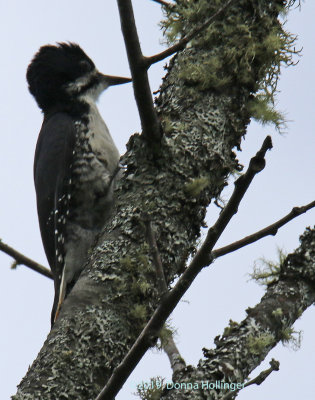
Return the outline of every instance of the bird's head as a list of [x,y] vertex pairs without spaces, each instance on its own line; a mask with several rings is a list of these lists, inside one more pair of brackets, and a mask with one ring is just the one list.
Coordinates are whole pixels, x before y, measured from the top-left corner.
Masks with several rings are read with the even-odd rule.
[[51,45],[42,46],[36,54],[28,67],[26,75],[30,92],[35,98],[40,108],[45,112],[61,104],[66,104],[74,100],[87,96],[96,100],[103,91],[110,86],[129,82],[132,80],[127,78],[105,75],[99,72],[96,68],[93,62],[77,44],[71,43],[59,43],[55,46]]

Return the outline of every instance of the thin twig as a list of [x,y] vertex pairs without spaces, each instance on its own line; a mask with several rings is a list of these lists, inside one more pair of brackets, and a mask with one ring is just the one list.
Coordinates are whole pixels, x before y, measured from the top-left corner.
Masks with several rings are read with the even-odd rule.
[[160,255],[158,249],[156,240],[155,235],[152,229],[152,225],[147,215],[144,215],[143,218],[145,223],[146,229],[147,242],[148,242],[153,260],[156,272],[158,289],[161,297],[168,292],[168,289],[164,273],[164,271]]
[[264,157],[267,150],[272,148],[272,143],[269,135],[264,141],[262,147],[250,161],[249,166],[245,174],[239,177],[235,183],[235,187],[232,196],[216,222],[209,230],[208,234],[204,242],[193,258],[190,264],[178,280],[173,289],[165,294],[150,320],[142,331],[132,347],[119,365],[115,369],[111,377],[95,400],[110,400],[114,399],[120,389],[126,381],[138,363],[149,348],[156,339],[165,322],[201,270],[212,262],[211,251],[213,247],[221,235],[223,231],[233,216],[237,211],[239,204],[255,175],[261,171],[265,165],[265,161]]
[[241,175],[234,183],[235,187],[230,199],[224,208],[215,224],[210,228],[203,244],[192,261],[193,262],[195,258],[200,258],[200,262],[205,266],[211,262],[213,258],[209,251],[215,244],[230,221],[233,215],[237,213],[239,204],[256,174],[262,171],[265,166],[265,153],[272,148],[271,136],[267,136],[264,141],[261,148],[257,153],[250,161],[249,166],[245,174]]
[[[161,127],[156,113],[154,107],[147,72],[147,66],[143,55],[141,49],[135,22],[131,0],[117,0],[119,11],[122,31],[126,48],[133,83],[134,93],[140,117],[143,134],[149,143],[159,143],[161,136]],[[154,150],[155,146],[153,144],[152,149]]]
[[192,31],[181,39],[175,44],[162,52],[155,55],[149,57],[145,57],[145,63],[149,68],[153,64],[163,60],[168,57],[176,53],[181,50],[183,50],[189,41],[190,41],[200,33],[203,31],[214,21],[227,9],[234,0],[229,0],[213,14],[201,25]]
[[[153,231],[151,222],[147,214],[142,216],[144,220],[146,228],[146,233],[147,241],[149,245],[155,268],[156,272],[157,280],[157,284],[161,298],[168,292],[168,289],[164,273],[164,271],[156,239],[154,231]],[[173,338],[172,331],[169,336],[160,341],[163,349],[169,358],[170,364],[174,374],[186,367],[186,364],[179,351]]]
[[51,271],[42,265],[27,257],[11,247],[7,245],[0,240],[0,250],[7,254],[16,260],[16,264],[21,265],[19,264],[24,265],[33,270],[51,279],[52,279],[52,276]]
[[[278,360],[273,359],[269,362],[270,366],[267,370],[262,371],[259,375],[245,384],[244,384],[243,388],[247,387],[251,385],[255,384],[259,385],[263,383],[270,374],[274,371],[279,371],[279,368],[280,364]],[[234,396],[236,396],[240,390],[236,391],[232,391],[228,393],[223,397],[219,400],[229,400]]]
[[227,254],[235,251],[241,248],[259,240],[264,237],[271,235],[276,235],[279,229],[293,219],[302,214],[315,207],[315,201],[314,201],[304,206],[292,208],[291,212],[279,220],[263,229],[243,238],[230,244],[215,250],[212,253],[213,258],[217,258]]
[[167,355],[169,359],[171,367],[173,372],[173,376],[176,376],[176,373],[186,368],[186,364],[185,361],[180,354],[172,335],[171,333],[170,336],[165,339],[164,340],[162,344],[163,349]]
[[151,0],[153,1],[160,4],[161,5],[167,8],[172,8],[173,6],[174,5],[163,0]]
[[267,370],[262,371],[259,375],[251,380],[245,384],[244,383],[244,387],[247,387],[254,384],[258,385],[262,384],[269,375],[274,371],[279,371],[280,364],[278,360],[273,359],[269,362],[270,366]]

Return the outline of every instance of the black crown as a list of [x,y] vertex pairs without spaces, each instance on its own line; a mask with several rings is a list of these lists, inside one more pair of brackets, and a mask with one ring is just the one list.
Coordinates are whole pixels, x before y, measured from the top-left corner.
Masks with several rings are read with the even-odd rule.
[[94,63],[85,53],[80,46],[74,43],[58,43],[56,46],[52,45],[43,45],[35,55],[28,68],[26,75],[30,92],[36,100],[39,106],[44,112],[49,110],[58,103],[65,103],[69,102],[69,95],[65,90],[67,85],[96,68]]

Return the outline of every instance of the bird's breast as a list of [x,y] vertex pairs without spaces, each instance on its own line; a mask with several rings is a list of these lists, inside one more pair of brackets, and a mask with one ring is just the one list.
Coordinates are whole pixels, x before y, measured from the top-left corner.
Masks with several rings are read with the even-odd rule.
[[110,171],[114,171],[116,169],[119,158],[119,153],[110,134],[108,129],[95,104],[96,103],[91,102],[88,117],[88,132],[87,132],[89,144],[93,153],[98,157],[100,161],[104,163]]
[[119,160],[119,153],[115,145],[106,125],[98,111],[96,105],[91,105],[89,114],[87,116],[86,123],[80,122],[76,122],[76,143],[74,149],[72,169],[72,187],[73,197],[72,201],[76,203],[77,216],[73,216],[78,224],[87,229],[98,229],[98,226],[103,224],[110,209],[113,198],[113,185],[114,181],[113,176],[116,173]]

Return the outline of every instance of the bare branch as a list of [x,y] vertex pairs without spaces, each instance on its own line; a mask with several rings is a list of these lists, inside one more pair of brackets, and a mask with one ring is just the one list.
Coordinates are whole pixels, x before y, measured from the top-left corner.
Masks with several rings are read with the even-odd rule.
[[131,0],[117,0],[120,15],[121,27],[124,38],[133,84],[135,97],[140,117],[143,134],[148,141],[158,143],[161,137],[161,127],[156,113],[154,107],[147,72],[147,66],[143,55],[141,49],[135,22]]
[[[212,258],[218,258],[246,246],[259,240],[264,237],[271,235],[276,236],[278,229],[285,225],[293,219],[315,207],[315,200],[304,206],[297,207],[293,207],[290,213],[274,223],[252,234],[230,244],[212,251]],[[53,278],[50,270],[42,265],[31,259],[9,246],[4,243],[0,240],[0,250],[12,257],[16,260],[17,265],[24,265],[33,270],[51,279]],[[151,248],[152,254],[155,253],[155,246],[153,243],[153,248]],[[154,257],[160,258],[158,252]],[[159,261],[155,260],[156,265],[158,265]]]
[[[261,148],[257,153],[250,161],[249,166],[245,174],[240,176],[235,182],[235,187],[230,199],[222,211],[217,221],[209,230],[206,238],[203,244],[192,261],[198,256],[204,267],[212,261],[213,257],[209,254],[209,250],[212,249],[234,214],[238,212],[238,207],[243,197],[250,185],[255,175],[263,170],[265,166],[265,153],[272,148],[271,136],[267,136],[264,141]],[[208,246],[208,255],[206,250]]]
[[269,375],[274,371],[279,371],[280,364],[278,360],[273,359],[268,363],[270,364],[270,368],[261,372],[259,375],[245,384],[244,383],[244,387],[250,386],[250,385],[254,384],[259,385],[264,382]]
[[153,1],[160,4],[161,5],[167,8],[169,8],[173,7],[173,4],[167,2],[163,0],[151,0]]
[[315,201],[314,201],[304,206],[292,208],[291,212],[279,220],[263,229],[243,238],[228,245],[217,249],[212,252],[213,258],[217,258],[237,250],[259,240],[264,237],[271,235],[276,235],[279,229],[293,219],[302,214],[315,207]]
[[[144,215],[144,220],[146,227],[146,233],[147,239],[155,267],[157,278],[157,283],[161,297],[163,297],[168,291],[168,289],[164,273],[163,267],[154,232],[150,221],[148,215]],[[162,348],[165,352],[169,358],[170,364],[174,374],[187,366],[179,351],[175,343],[172,333],[170,332],[168,336],[162,340],[160,336]]]
[[18,251],[7,245],[0,240],[0,250],[12,257],[16,260],[16,264],[19,265],[24,265],[33,270],[51,279],[52,279],[52,275],[50,270],[40,264],[20,253]]
[[186,367],[186,364],[183,358],[182,358],[173,338],[172,334],[170,337],[165,340],[162,345],[163,349],[167,355],[169,359],[173,373],[174,374],[182,370]]
[[156,240],[155,235],[152,229],[152,225],[147,215],[145,217],[144,215],[144,220],[146,227],[146,231],[147,241],[149,245],[155,268],[157,277],[157,283],[161,297],[168,292],[168,289],[167,284],[165,278],[163,267],[160,255],[158,249]]
[[[273,371],[279,371],[279,368],[280,364],[278,360],[273,359],[269,362],[270,366],[267,370],[262,371],[259,375],[245,384],[244,383],[244,388],[254,384],[261,385]],[[238,393],[238,391],[234,391],[227,393],[223,398],[222,396],[221,400],[229,400],[236,396]]]
[[145,57],[145,63],[148,68],[153,64],[163,60],[168,57],[178,52],[179,51],[184,49],[187,44],[191,40],[203,31],[214,21],[227,9],[234,0],[229,0],[201,25],[182,38],[179,42],[160,53],[149,57]]
[[267,136],[263,143],[261,148],[257,153],[250,161],[249,166],[245,174],[239,177],[235,182],[235,188],[229,201],[221,213],[215,224],[210,228],[206,239],[192,260],[190,264],[181,276],[172,290],[165,294],[161,300],[160,304],[143,330],[125,357],[115,370],[106,385],[95,400],[109,400],[114,399],[118,392],[148,349],[152,346],[165,322],[200,271],[214,260],[209,253],[221,235],[223,231],[237,210],[240,203],[251,182],[256,174],[263,170],[265,163],[264,157],[267,150],[272,148],[271,136]]

